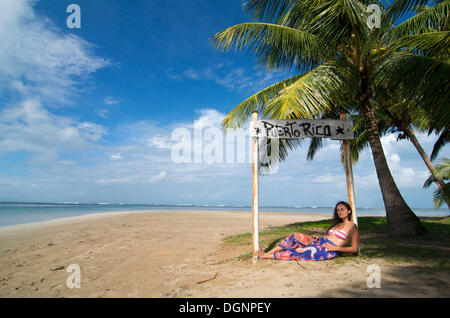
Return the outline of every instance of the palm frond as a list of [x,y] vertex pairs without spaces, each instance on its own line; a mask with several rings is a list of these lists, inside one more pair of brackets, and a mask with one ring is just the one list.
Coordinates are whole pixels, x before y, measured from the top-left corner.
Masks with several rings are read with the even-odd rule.
[[334,62],[327,62],[309,72],[285,88],[267,104],[263,111],[264,117],[275,119],[298,118],[313,118],[333,109],[340,105],[346,104],[346,98],[349,91],[348,87],[355,85],[355,79],[350,68],[346,68],[342,63]]
[[449,180],[450,178],[450,159],[448,158],[441,158],[436,166],[436,169],[441,177],[444,179],[442,180]]
[[426,180],[423,186],[424,188],[428,188],[430,186],[435,182],[435,179],[431,174]]
[[[438,175],[440,177],[445,181],[450,179],[450,159],[448,158],[441,158],[438,163],[435,167]],[[425,182],[423,186],[424,188],[428,188],[429,186],[435,182],[435,177],[432,175],[430,175]]]
[[430,156],[430,160],[434,161],[437,157],[440,151],[443,147],[445,145],[449,142],[450,142],[450,129],[446,128],[447,129],[444,129],[435,143],[433,147],[432,152]]
[[324,145],[325,144],[325,140],[323,138],[319,138],[313,137],[315,138],[311,138],[307,153],[307,160],[313,160],[315,156],[318,152]]
[[[444,183],[443,189],[436,189],[433,194],[433,200],[435,208],[440,208],[444,202],[450,202],[450,183]],[[436,166],[437,171],[439,176],[444,180],[450,180],[450,158],[442,158]],[[430,175],[423,185],[424,188],[428,188],[431,184],[435,182],[435,178],[431,175]]]
[[256,93],[245,100],[235,107],[224,119],[221,126],[225,129],[234,129],[239,128],[247,122],[251,117],[252,111],[257,111],[261,114],[261,111],[269,101],[281,91],[288,86],[295,82],[305,74],[300,74],[274,84]]
[[437,31],[443,31],[448,30],[448,19],[450,11],[450,1],[444,1],[434,6],[426,8],[419,13],[413,16],[407,20],[401,23],[385,34],[385,38],[388,38],[392,40],[396,40],[406,36],[422,34],[423,33]]
[[[440,189],[438,189],[434,191],[433,195],[433,199],[434,207],[437,209],[439,209],[444,202],[446,202],[445,197],[444,199],[445,195]],[[447,200],[449,200],[450,198],[447,194]],[[445,191],[448,193],[449,191],[450,190]]]
[[260,64],[265,65],[268,70],[277,69],[281,67],[289,68],[294,67],[298,69],[313,67],[323,60],[330,57],[332,51],[327,51],[327,44],[319,37],[311,33],[301,30],[275,24],[265,23],[243,23],[228,28],[216,34],[213,38],[214,48],[229,50],[233,47],[237,50],[247,49],[250,52],[254,53]]
[[259,171],[263,174],[269,174],[278,168],[281,162],[287,159],[289,153],[304,143],[304,139],[273,139],[261,138],[259,141],[259,152],[258,156],[259,160]]
[[404,14],[420,6],[427,4],[428,0],[395,0],[389,7],[388,11],[388,15],[391,17],[392,21],[394,21],[399,17]]
[[445,127],[450,121],[450,109],[448,106],[448,100],[450,100],[450,86],[448,73],[450,75],[450,64],[428,57],[405,52],[391,52],[384,60],[374,67],[372,74],[372,80],[376,87],[384,87],[386,91],[395,92],[408,100],[417,107],[418,112],[423,114],[423,116],[431,118],[435,125],[439,127]]
[[257,20],[265,21],[270,22],[274,22],[279,16],[283,15],[291,9],[291,7],[298,1],[292,0],[249,0],[244,3],[243,6],[246,11],[249,12],[252,17]]
[[402,50],[408,52],[419,54],[423,54],[428,56],[432,56],[437,59],[445,61],[449,58],[450,54],[450,31],[440,31],[438,32],[431,32],[410,36],[406,36],[399,39],[391,43],[390,48],[397,50]]
[[314,16],[303,27],[310,32],[319,36],[327,43],[330,48],[336,49],[344,44],[360,46],[360,44],[366,42],[370,31],[366,24],[367,20],[366,6],[362,3],[358,1],[348,0],[331,0],[327,1],[319,1],[319,4],[315,4],[311,5],[314,11]]

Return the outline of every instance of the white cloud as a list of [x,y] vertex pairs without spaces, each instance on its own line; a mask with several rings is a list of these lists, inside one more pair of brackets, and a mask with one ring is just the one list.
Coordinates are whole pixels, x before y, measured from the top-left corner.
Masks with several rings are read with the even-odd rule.
[[87,122],[77,122],[67,117],[53,115],[43,107],[41,103],[36,100],[28,99],[17,105],[11,106],[0,111],[0,152],[9,152],[24,151],[31,152],[41,160],[53,160],[57,158],[59,152],[64,151],[78,151],[85,150],[92,146],[94,142],[99,140],[108,131],[102,126]]
[[195,70],[189,69],[185,71],[184,70],[183,75],[186,77],[192,79],[197,79],[199,78],[199,74],[194,71]]
[[161,171],[158,175],[136,174],[124,174],[120,176],[102,178],[95,180],[96,183],[101,184],[154,184],[166,178],[166,171]]
[[165,171],[161,171],[158,175],[154,176],[151,177],[149,181],[152,184],[156,183],[160,181],[161,181],[166,178],[166,173]]
[[103,118],[107,118],[109,111],[109,110],[102,108],[104,109],[97,109],[96,108],[95,113],[98,115]]
[[[107,133],[106,128],[96,124],[72,119],[64,116],[55,115],[47,108],[73,103],[78,93],[87,88],[79,86],[89,79],[91,74],[111,63],[94,54],[94,46],[78,36],[65,33],[44,16],[36,14],[33,7],[36,1],[22,0],[2,0],[0,14],[0,90],[13,93],[14,101],[0,111],[0,152],[26,151],[31,153],[34,160],[42,163],[57,160],[61,152],[74,152],[90,148]],[[105,112],[98,113],[107,116]]]
[[[251,204],[251,166],[247,160],[242,164],[209,164],[205,163],[177,164],[171,161],[171,148],[177,141],[169,139],[174,128],[181,127],[190,131],[192,144],[194,140],[194,122],[204,129],[219,128],[224,114],[212,108],[197,110],[195,121],[172,124],[162,124],[151,121],[141,121],[120,126],[110,133],[121,137],[120,142],[112,144],[103,142],[102,137],[107,131],[101,126],[51,114],[37,101],[30,100],[15,107],[9,107],[0,113],[0,148],[5,151],[26,150],[36,154],[57,157],[63,148],[67,156],[58,160],[47,160],[47,169],[35,169],[31,175],[18,178],[0,177],[0,190],[2,194],[15,193],[12,189],[31,189],[30,184],[38,185],[33,190],[51,199],[51,194],[58,194],[58,200],[86,202],[93,201],[116,202],[181,203],[188,198],[192,198],[192,203],[213,204]],[[319,153],[318,160],[306,161],[307,144],[291,153],[286,161],[281,164],[278,173],[261,177],[261,205],[269,203],[295,205],[333,205],[337,199],[346,199],[345,174],[340,161],[339,143],[331,140]],[[425,176],[422,163],[409,145],[397,144],[395,137],[389,137],[383,141],[386,145],[389,164],[401,191],[407,195],[411,189],[420,192]],[[381,206],[379,187],[371,156],[369,160],[363,160],[354,166],[356,201],[361,205]],[[85,154],[84,162],[70,158],[67,153],[77,154],[83,149]],[[81,190],[73,192],[74,186]],[[209,143],[203,141],[203,148]],[[248,132],[243,128],[243,135]]]
[[318,175],[314,176],[309,176],[307,179],[311,182],[320,183],[324,183],[329,184],[334,186],[337,185],[341,185],[345,184],[345,175],[342,174],[338,175],[327,173]]
[[375,171],[371,171],[371,173],[362,176],[360,175],[354,174],[354,183],[355,187],[357,187],[361,189],[377,189],[378,185],[378,179]]
[[123,158],[120,153],[114,153],[116,154],[111,154],[110,157],[112,160],[122,160]]
[[177,72],[172,68],[168,69],[166,73],[169,79],[177,81],[183,81],[184,79],[195,80],[201,80],[212,81],[226,88],[231,91],[250,92],[256,92],[279,81],[283,80],[289,77],[289,74],[285,72],[266,72],[257,67],[249,70],[241,67],[232,68],[229,64],[227,69],[223,68],[223,64],[220,64],[215,67],[207,67],[196,70],[192,68],[189,68],[181,72]]
[[173,68],[170,68],[166,70],[166,74],[168,78],[172,80],[179,81],[183,79],[183,77],[181,75],[177,74]]
[[217,127],[215,128],[220,128],[221,123],[225,116],[225,114],[223,114],[214,109],[200,109],[195,112],[199,115],[198,119],[194,121],[194,127],[201,129],[212,128]]
[[114,105],[119,103],[119,101],[112,97],[108,96],[109,97],[105,97],[104,100],[104,104],[107,105]]
[[155,147],[158,149],[172,149],[174,142],[170,140],[169,141],[169,136],[165,136],[157,135],[152,137],[148,144],[149,147]]
[[392,153],[389,157],[390,161],[392,162],[399,163],[400,161],[400,156],[398,154],[394,153],[393,155]]
[[110,62],[93,54],[93,45],[78,36],[71,34],[64,34],[47,19],[36,14],[32,6],[35,1],[17,0],[2,0],[0,14],[0,67],[0,83],[3,89],[10,89],[20,93],[27,99],[36,95],[44,102],[54,102],[68,104],[73,103],[73,98],[78,91],[77,85],[82,80],[86,80],[89,75],[110,64]]
[[63,165],[75,165],[76,163],[75,161],[67,160],[60,160],[55,163],[57,163]]
[[[424,163],[414,147],[413,147],[411,142],[406,140],[397,141],[397,136],[393,134],[385,136],[381,139],[387,161],[392,174],[397,185],[404,188],[416,187],[423,184],[429,173]],[[412,162],[403,160],[401,159],[406,156],[411,157],[415,156],[414,161]]]

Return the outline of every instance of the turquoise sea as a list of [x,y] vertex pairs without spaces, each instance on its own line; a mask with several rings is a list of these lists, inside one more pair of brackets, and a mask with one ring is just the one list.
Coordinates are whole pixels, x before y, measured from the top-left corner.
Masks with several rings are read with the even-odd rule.
[[[175,205],[124,204],[109,204],[105,203],[89,204],[37,203],[0,203],[0,226],[37,222],[96,213],[146,210],[150,211],[163,210],[218,210],[241,211],[251,211],[251,206],[202,205],[183,204]],[[303,213],[330,213],[330,218],[334,207],[302,207],[296,206],[292,207],[270,206],[260,206],[260,212],[280,212]],[[446,216],[450,215],[450,211],[446,208],[440,209],[426,208],[412,208],[417,216]],[[376,215],[385,216],[385,210],[382,208],[364,208],[357,208],[357,216],[372,215]]]

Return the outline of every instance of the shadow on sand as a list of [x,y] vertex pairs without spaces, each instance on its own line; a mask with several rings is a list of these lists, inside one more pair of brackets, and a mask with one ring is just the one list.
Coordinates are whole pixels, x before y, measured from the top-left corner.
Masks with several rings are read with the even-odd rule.
[[[388,235],[386,219],[377,217],[360,217],[359,221],[360,241],[361,254],[341,254],[339,258],[328,261],[338,265],[348,262],[363,263],[368,265],[380,263],[380,288],[368,288],[366,282],[351,283],[344,288],[336,289],[333,293],[325,292],[321,297],[329,297],[333,295],[340,295],[337,297],[437,297],[450,297],[450,265],[448,261],[450,257],[450,217],[439,218],[427,217],[421,219],[425,227],[429,230],[429,234],[420,238],[394,237]],[[311,235],[325,233],[330,220],[316,222],[307,222],[290,224],[282,228],[273,228],[265,233],[271,238],[269,245],[265,248],[266,252],[273,248],[283,239],[291,232],[299,232]],[[367,273],[367,277],[371,274]]]

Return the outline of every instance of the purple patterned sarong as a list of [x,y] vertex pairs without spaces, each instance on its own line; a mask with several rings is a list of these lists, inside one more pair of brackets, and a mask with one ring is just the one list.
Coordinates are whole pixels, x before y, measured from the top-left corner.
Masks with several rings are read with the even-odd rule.
[[[275,260],[294,260],[317,261],[326,260],[334,258],[338,256],[338,253],[335,251],[327,251],[323,245],[327,243],[334,245],[336,245],[331,241],[324,237],[314,240],[309,236],[305,234],[299,233],[293,233],[281,242],[279,246],[283,248],[283,251],[275,252],[273,255]],[[301,252],[297,252],[296,249],[301,248],[304,250]]]

